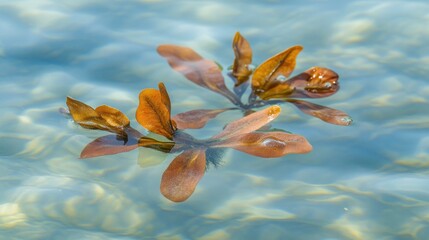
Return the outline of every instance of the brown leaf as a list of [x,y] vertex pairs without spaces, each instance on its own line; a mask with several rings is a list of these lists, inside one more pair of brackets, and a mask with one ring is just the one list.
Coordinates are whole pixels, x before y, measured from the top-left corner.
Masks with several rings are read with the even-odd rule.
[[262,93],[268,90],[274,86],[285,80],[291,74],[295,67],[296,63],[296,58],[297,56],[303,48],[300,46],[294,46],[270,58],[264,62],[256,68],[253,74],[252,81],[252,89],[258,96]]
[[172,201],[176,202],[180,202],[184,201],[190,197],[194,191],[198,183],[203,176],[206,168],[206,164],[205,149],[199,149],[197,150],[189,150],[185,151],[179,155],[173,160],[165,171],[162,176],[160,189],[162,194],[167,198]]
[[266,91],[259,92],[258,96],[263,100],[267,100],[275,98],[287,98],[291,96],[291,94],[293,94],[295,90],[293,86],[286,82],[281,82],[277,81],[271,85],[271,88],[266,90]]
[[[160,91],[155,89],[146,89],[140,92],[139,99],[139,105],[136,111],[136,120],[144,127],[148,130],[154,133],[162,135],[169,139],[172,139],[175,129],[170,117],[169,104],[168,106],[169,101],[168,94],[167,95],[164,87],[160,85],[163,90]],[[164,90],[164,94],[160,92]]]
[[312,147],[308,141],[303,137],[299,135],[292,134],[276,131],[278,132],[254,132],[240,135],[232,137],[214,144],[213,147],[228,147],[256,156],[267,158],[271,158],[280,157],[292,153],[307,153],[311,151]]
[[159,93],[160,91],[161,100],[163,104],[167,109],[170,115],[171,113],[171,102],[167,91],[165,86],[161,81],[158,85]]
[[275,119],[280,113],[281,109],[278,105],[274,105],[246,116],[242,118],[232,122],[227,125],[222,132],[212,137],[213,139],[230,138],[234,136],[240,135],[242,134],[249,133],[258,129]]
[[116,154],[130,151],[138,147],[137,141],[133,140],[128,140],[123,139],[117,135],[108,135],[96,139],[92,142],[86,145],[86,146],[81,153],[80,158],[89,158],[101,156],[108,155]]
[[155,139],[144,136],[139,139],[138,140],[138,146],[141,147],[149,148],[153,149],[166,153],[170,153],[173,148],[175,145],[175,143],[173,142],[162,142]]
[[129,126],[130,122],[127,116],[118,110],[112,107],[105,105],[100,106],[95,109],[77,100],[67,97],[66,103],[69,109],[71,115],[74,121],[84,128],[91,129],[95,129],[108,131],[120,134],[123,134],[124,128]]
[[232,109],[230,108],[226,109],[217,109],[207,110],[203,109],[193,110],[177,114],[171,118],[176,122],[178,130],[179,129],[198,129],[204,127],[208,121],[214,118],[219,114],[225,111],[230,110]]
[[234,36],[232,47],[234,51],[235,57],[232,70],[233,68],[232,74],[237,80],[235,86],[238,86],[247,81],[252,73],[252,71],[249,67],[252,62],[252,50],[248,41],[238,32]]
[[[170,117],[171,115],[171,102],[167,91],[165,86],[161,81],[158,85],[158,86],[160,93],[162,102],[166,107],[168,110]],[[177,128],[176,124],[174,120],[171,120],[172,129],[175,131],[177,130]]]
[[320,119],[326,122],[333,124],[347,126],[351,124],[352,122],[352,118],[342,111],[323,106],[312,103],[305,101],[299,100],[289,99],[285,101],[292,103],[293,104],[299,109],[305,113]]
[[327,97],[336,93],[339,89],[339,77],[337,73],[330,69],[321,67],[312,67],[306,71],[286,81],[285,83],[296,89],[292,94],[287,97],[302,98],[318,98]]
[[219,66],[214,62],[203,58],[197,53],[190,48],[173,45],[160,45],[157,49],[158,53],[165,58],[166,58],[170,66],[175,70],[183,74],[188,79],[196,84],[209,89],[226,97],[232,102],[236,102],[237,98],[226,86]]
[[260,98],[265,100],[272,99],[299,98],[320,98],[327,97],[336,93],[339,89],[339,76],[333,71],[329,69],[320,67],[313,67],[300,74],[293,77],[286,81],[277,81],[271,85],[271,88],[259,94]]
[[112,127],[120,129],[130,125],[130,121],[127,116],[120,111],[116,109],[106,105],[102,105],[98,107],[94,110]]
[[[260,128],[254,131],[269,131],[271,128],[272,127],[271,124],[267,123],[269,124],[266,124]],[[243,116],[247,116],[256,112],[256,110],[250,109],[246,109],[248,110],[244,111]]]

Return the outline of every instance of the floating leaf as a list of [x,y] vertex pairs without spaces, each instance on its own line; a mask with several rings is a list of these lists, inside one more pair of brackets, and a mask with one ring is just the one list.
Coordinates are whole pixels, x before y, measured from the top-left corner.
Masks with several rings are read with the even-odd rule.
[[293,87],[295,89],[293,93],[287,97],[304,98],[318,98],[327,97],[336,93],[339,89],[339,78],[338,74],[331,70],[327,68],[319,67],[312,67],[306,71],[286,81],[286,83]]
[[[166,92],[161,94],[161,91],[154,89],[146,89],[140,92],[139,99],[139,105],[136,111],[136,120],[144,127],[151,132],[159,134],[164,136],[169,139],[172,139],[175,129],[170,117],[169,104],[169,98],[165,96]],[[163,85],[160,85],[161,89],[163,88]]]
[[297,56],[303,48],[300,46],[294,46],[270,58],[264,62],[256,68],[253,74],[252,81],[252,88],[257,95],[258,95],[268,90],[279,83],[285,80],[291,74],[295,67],[296,63],[296,58]]
[[190,197],[194,191],[198,183],[203,176],[206,168],[206,163],[205,150],[201,149],[196,150],[189,150],[185,151],[179,155],[173,160],[165,171],[162,176],[160,189],[162,194],[167,198],[172,201],[176,202],[180,202],[184,201]]
[[273,84],[270,89],[260,93],[258,96],[265,100],[271,99],[298,98],[320,98],[327,97],[336,93],[339,89],[339,76],[333,71],[329,69],[320,67],[313,67],[300,74],[293,77],[286,81],[278,81]]
[[275,98],[287,98],[291,96],[294,92],[295,88],[288,83],[287,82],[283,82],[277,81],[271,85],[271,88],[265,91],[261,91],[258,95],[261,99],[266,100],[272,99]]
[[214,62],[203,58],[197,53],[190,48],[173,45],[160,45],[157,49],[158,53],[165,58],[166,58],[170,66],[175,70],[183,74],[188,79],[196,84],[209,89],[224,96],[233,102],[238,102],[237,98],[226,86],[219,66]]
[[[171,115],[171,102],[167,91],[165,86],[161,81],[158,85],[159,90],[160,92],[162,104],[163,103],[166,107],[168,111],[170,117]],[[175,121],[171,120],[171,123],[173,131],[177,130],[177,127]]]
[[302,111],[307,114],[318,118],[326,122],[333,124],[346,126],[351,124],[352,122],[352,118],[342,111],[323,106],[312,103],[305,101],[299,100],[289,99],[285,101],[292,103],[296,106],[296,107]]
[[100,106],[95,109],[89,106],[84,103],[74,99],[67,97],[66,103],[69,109],[71,115],[74,121],[84,128],[91,129],[95,129],[108,131],[120,134],[123,134],[125,128],[129,126],[130,122],[127,116],[118,110],[112,107],[105,105]]
[[267,158],[271,158],[280,157],[292,153],[307,153],[311,151],[312,147],[308,141],[303,137],[299,135],[291,134],[283,132],[253,132],[232,137],[214,144],[213,147],[228,147],[256,156]]
[[237,80],[235,86],[238,86],[247,81],[252,73],[250,66],[252,62],[252,50],[247,40],[238,32],[234,36],[232,47],[234,51],[235,57],[232,69],[233,69],[232,74]]
[[108,135],[96,139],[90,143],[83,149],[81,153],[80,158],[89,158],[107,155],[118,154],[118,153],[127,152],[136,149],[138,146],[137,141],[133,139],[128,140],[124,139],[117,135]]
[[167,91],[165,86],[161,81],[158,85],[159,91],[161,96],[161,100],[163,104],[167,109],[170,115],[171,113],[171,102]]
[[95,110],[111,127],[119,129],[123,129],[125,127],[130,125],[130,122],[127,116],[117,109],[111,107],[106,105],[102,105],[98,107]]
[[178,130],[179,129],[198,129],[204,127],[208,121],[214,118],[219,114],[225,111],[230,110],[233,108],[228,108],[226,109],[219,109],[205,110],[203,109],[187,111],[187,112],[180,113],[172,117],[172,119],[176,122]]
[[[269,131],[272,127],[272,125],[268,123],[264,125],[260,128],[254,131]],[[247,116],[256,112],[256,110],[248,109],[245,112],[244,110],[243,116]]]
[[253,113],[242,118],[232,122],[227,125],[222,132],[212,137],[213,139],[230,138],[234,136],[240,135],[242,134],[249,133],[258,129],[275,119],[280,113],[281,109],[279,106],[275,105],[262,110]]

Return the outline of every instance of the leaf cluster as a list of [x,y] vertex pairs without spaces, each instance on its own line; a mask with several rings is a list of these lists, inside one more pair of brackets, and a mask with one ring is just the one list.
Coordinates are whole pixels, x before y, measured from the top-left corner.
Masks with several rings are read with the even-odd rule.
[[[227,88],[220,68],[215,62],[205,59],[190,48],[172,45],[160,45],[157,53],[166,58],[171,67],[196,84],[215,92],[229,99],[235,106],[230,108],[218,109],[197,109],[171,116],[171,100],[164,84],[159,82],[158,89],[143,89],[139,95],[139,103],[135,115],[137,122],[150,132],[163,137],[155,138],[143,134],[131,126],[129,118],[118,109],[105,105],[94,108],[68,96],[66,102],[72,119],[83,128],[111,132],[112,134],[100,137],[88,144],[81,152],[81,158],[88,158],[130,151],[139,147],[154,149],[161,152],[178,154],[172,161],[162,175],[160,189],[164,196],[174,202],[184,201],[191,196],[206,170],[208,161],[207,157],[216,149],[231,148],[252,155],[265,158],[279,157],[292,153],[306,153],[312,150],[310,143],[302,136],[276,129],[271,129],[269,123],[279,116],[281,110],[277,103],[290,102],[304,112],[330,123],[341,125],[350,125],[350,118],[344,112],[315,104],[296,98],[316,98],[330,96],[339,90],[338,75],[328,68],[315,67],[288,79],[295,66],[295,59],[303,47],[294,46],[270,58],[256,68],[252,67],[252,51],[246,39],[237,33],[233,40],[234,59],[230,76],[235,84],[232,91]],[[219,133],[207,139],[196,139],[185,130],[204,127],[209,120],[214,118],[223,112],[236,109],[244,110],[244,116],[227,124]],[[250,84],[251,91],[246,104],[241,101],[242,96]],[[252,109],[266,107],[258,111]]]
[[[235,84],[232,91],[227,88],[222,74],[222,69],[214,62],[204,58],[190,48],[176,45],[160,45],[157,50],[160,55],[165,58],[171,67],[182,74],[189,80],[198,85],[215,92],[227,98],[239,109],[247,110],[285,102],[292,104],[304,113],[320,119],[328,123],[346,126],[352,124],[352,119],[345,112],[306,101],[301,98],[323,98],[335,94],[339,89],[339,75],[332,70],[324,67],[314,66],[305,71],[294,76],[290,77],[295,67],[298,54],[303,50],[303,46],[293,46],[271,57],[255,68],[252,64],[252,50],[250,44],[238,31],[234,36],[232,46],[235,57],[229,75]],[[251,90],[246,103],[241,100],[249,85]],[[191,119],[186,119],[187,124],[192,124]],[[188,114],[182,114],[179,118]]]

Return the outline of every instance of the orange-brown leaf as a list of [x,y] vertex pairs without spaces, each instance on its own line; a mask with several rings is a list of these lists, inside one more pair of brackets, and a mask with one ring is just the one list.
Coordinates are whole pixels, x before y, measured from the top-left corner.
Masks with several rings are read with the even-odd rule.
[[162,176],[160,189],[162,194],[167,198],[172,201],[176,202],[180,202],[184,201],[190,197],[194,191],[198,183],[203,176],[206,168],[206,164],[205,149],[199,149],[197,150],[189,150],[185,151],[179,155],[173,160],[165,171]]
[[307,114],[315,117],[332,124],[347,126],[351,124],[352,122],[352,118],[344,112],[339,110],[319,105],[305,101],[300,100],[288,99],[290,100],[285,100],[293,104],[299,109],[303,112]]
[[290,79],[285,82],[295,89],[292,94],[287,97],[306,98],[320,98],[329,96],[335,94],[339,89],[339,77],[337,73],[330,69],[321,67],[312,67],[306,71]]
[[158,85],[158,88],[161,96],[161,100],[164,106],[166,106],[167,109],[170,114],[171,114],[171,102],[167,91],[165,86],[161,81]]
[[[171,116],[171,103],[170,98],[166,89],[165,85],[161,82],[158,85],[158,86],[160,93],[162,102],[166,107],[168,111],[170,116]],[[174,120],[171,120],[171,126],[174,132],[175,130],[176,132],[177,128],[176,124]]]
[[293,77],[286,81],[277,81],[271,84],[270,88],[265,91],[259,93],[259,97],[264,100],[273,99],[298,98],[320,98],[327,97],[336,93],[339,89],[339,78],[338,74],[331,70],[327,68],[317,67],[312,67],[306,71]]
[[141,147],[149,148],[153,149],[166,153],[170,153],[173,148],[175,145],[175,143],[173,142],[162,142],[152,138],[146,137],[141,137],[138,141],[138,146]]
[[200,109],[196,110],[193,110],[177,114],[171,118],[176,122],[178,130],[179,129],[198,129],[204,127],[207,123],[210,120],[214,118],[219,114],[230,109],[213,109],[211,110]]
[[270,58],[264,62],[256,68],[253,74],[252,81],[252,88],[254,92],[258,95],[269,89],[274,85],[278,84],[279,81],[283,81],[291,74],[295,67],[296,63],[296,58],[297,56],[303,48],[300,46],[294,46]]
[[280,157],[292,153],[307,153],[311,151],[312,147],[310,144],[303,136],[276,131],[277,132],[254,132],[240,135],[232,137],[214,144],[213,147],[228,147],[256,156],[267,158],[271,158]]
[[232,74],[237,80],[235,86],[238,86],[247,81],[252,73],[252,71],[249,67],[252,62],[252,50],[248,41],[238,32],[234,36],[232,47],[234,51],[235,57],[232,70]]
[[171,123],[170,114],[168,107],[164,103],[163,98],[159,90],[153,89],[146,89],[141,91],[139,97],[139,105],[136,111],[136,120],[144,127],[148,130],[154,133],[162,135],[171,140],[174,133],[173,124]]
[[196,84],[209,89],[222,95],[233,101],[237,101],[236,97],[226,86],[219,66],[214,62],[203,58],[191,48],[173,45],[160,45],[157,49],[158,53],[165,58],[166,58],[170,66],[175,70],[183,74],[188,79]]
[[111,126],[117,128],[123,128],[130,125],[130,121],[127,116],[117,109],[114,108],[106,105],[102,105],[98,107],[94,110]]
[[120,134],[123,134],[124,128],[129,126],[130,122],[126,115],[114,108],[109,106],[104,105],[100,106],[95,109],[89,106],[84,103],[74,99],[67,97],[66,103],[68,107],[73,120],[81,126],[88,129],[95,129],[108,131]]
[[263,100],[267,100],[275,98],[286,98],[290,96],[294,93],[295,89],[295,88],[288,83],[286,82],[277,82],[273,84],[272,84],[270,88],[265,91],[259,92],[258,96]]
[[213,139],[230,138],[234,136],[249,133],[258,129],[275,119],[280,113],[281,109],[279,106],[275,105],[262,110],[253,113],[242,118],[232,122],[227,125],[222,132],[212,137]]

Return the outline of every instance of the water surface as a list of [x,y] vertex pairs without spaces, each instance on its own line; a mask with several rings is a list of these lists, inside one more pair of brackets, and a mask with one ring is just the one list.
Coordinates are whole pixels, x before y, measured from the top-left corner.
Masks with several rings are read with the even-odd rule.
[[[0,1],[0,107],[2,114],[0,122],[0,239],[327,239],[367,240],[372,239],[429,239],[429,139],[428,134],[429,66],[429,4],[425,1],[275,1],[80,1],[25,0],[21,1]],[[117,155],[81,160],[79,155],[84,146],[104,133],[84,130],[57,112],[58,108],[65,106],[65,97],[70,96],[94,106],[107,104],[120,109],[129,116],[134,126],[138,126],[134,119],[140,89],[156,87],[160,80],[169,88],[174,113],[200,108],[217,108],[230,107],[230,103],[219,95],[200,88],[173,71],[155,51],[158,44],[169,43],[190,46],[206,58],[215,60],[226,68],[234,60],[230,42],[236,31],[240,31],[252,44],[256,64],[292,45],[303,44],[304,50],[298,58],[295,74],[314,66],[324,66],[334,69],[340,76],[341,90],[331,97],[312,101],[342,110],[353,116],[354,124],[348,127],[334,126],[303,114],[291,106],[284,104],[282,114],[272,125],[304,136],[313,144],[313,151],[305,155],[291,155],[274,159],[263,159],[232,150],[228,150],[219,168],[208,171],[189,200],[179,204],[168,201],[159,193],[159,184],[162,173],[174,157],[138,150]],[[203,129],[190,132],[203,138],[215,134],[228,122],[239,117],[236,113],[226,113]]]

